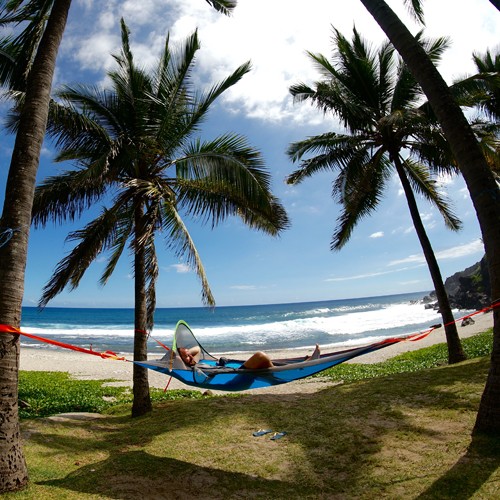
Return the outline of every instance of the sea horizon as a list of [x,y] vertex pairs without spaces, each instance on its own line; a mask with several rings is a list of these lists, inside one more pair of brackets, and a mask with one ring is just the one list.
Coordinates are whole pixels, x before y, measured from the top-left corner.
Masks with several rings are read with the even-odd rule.
[[[178,307],[156,308],[155,323],[148,346],[149,354],[164,354],[164,349],[155,339],[168,346],[172,342],[175,326],[180,319],[187,322],[202,345],[210,352],[216,353],[283,350],[311,348],[317,343],[324,348],[334,348],[369,343],[393,336],[400,336],[426,330],[433,324],[441,322],[441,316],[433,309],[426,308],[422,300],[430,292],[414,292],[402,294],[304,302],[235,306],[219,306],[214,309],[203,307]],[[134,308],[116,308],[48,307],[42,310],[31,306],[24,306],[21,327],[23,331],[56,340],[101,351],[108,350],[125,354],[133,353],[134,319]],[[22,347],[45,348],[49,345],[22,338]],[[456,317],[465,313],[457,310]]]
[[[354,297],[338,299],[328,299],[286,302],[274,302],[254,304],[233,304],[217,305],[212,308],[208,306],[198,305],[200,306],[163,306],[155,308],[157,309],[174,309],[178,310],[187,309],[208,309],[208,310],[221,308],[242,307],[278,306],[285,305],[303,304],[327,302],[357,300],[362,300],[376,298],[393,297],[411,295],[417,295],[421,294],[423,297],[430,295],[431,291],[415,291],[396,294],[388,294],[368,296]],[[67,305],[54,306],[47,305],[43,309],[33,305],[24,305],[23,303],[22,309],[36,309],[42,311],[46,309],[117,309],[121,310],[125,309],[132,310],[136,309],[132,306],[123,307],[119,306],[109,306],[105,307],[89,306],[65,306]]]

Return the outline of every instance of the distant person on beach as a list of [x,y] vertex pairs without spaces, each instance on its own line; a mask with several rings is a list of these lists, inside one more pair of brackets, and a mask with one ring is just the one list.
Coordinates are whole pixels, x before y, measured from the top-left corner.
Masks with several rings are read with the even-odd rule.
[[[275,366],[270,358],[266,353],[260,351],[255,353],[247,360],[242,364],[240,368],[245,369],[266,369]],[[200,353],[200,349],[197,345],[191,348],[178,348],[178,351],[181,358],[186,365],[192,367],[196,365],[197,361],[197,357]],[[320,349],[318,344],[316,344],[314,352],[311,356],[306,356],[304,360],[317,359],[320,357]],[[221,363],[222,366],[225,363]]]

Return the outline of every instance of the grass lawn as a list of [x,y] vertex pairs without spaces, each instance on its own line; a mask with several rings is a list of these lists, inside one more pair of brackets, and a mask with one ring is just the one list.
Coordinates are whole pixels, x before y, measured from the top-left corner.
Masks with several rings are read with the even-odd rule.
[[[230,498],[371,499],[375,498],[406,499],[472,498],[487,499],[500,498],[500,439],[470,438],[490,359],[485,355],[454,365],[429,368],[424,363],[419,370],[394,371],[394,361],[387,362],[387,371],[366,379],[363,368],[355,364],[351,370],[362,374],[346,379],[353,380],[310,394],[263,394],[234,397],[183,398],[167,401],[156,400],[152,414],[134,419],[129,418],[130,404],[116,405],[94,420],[52,420],[45,418],[23,420],[22,427],[31,482],[27,490],[3,496],[18,499],[145,499]],[[270,440],[270,435],[254,438],[251,433],[262,428],[287,431],[288,435],[277,441]],[[416,353],[414,363],[403,361],[407,368],[423,362]],[[435,356],[431,347],[424,359]]]

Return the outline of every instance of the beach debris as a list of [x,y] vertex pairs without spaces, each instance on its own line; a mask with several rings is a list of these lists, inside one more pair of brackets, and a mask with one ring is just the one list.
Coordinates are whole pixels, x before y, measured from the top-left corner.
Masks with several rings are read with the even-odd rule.
[[[259,429],[259,430],[253,433],[252,435],[255,437],[258,437],[274,432],[270,429]],[[275,434],[277,434],[276,432]]]
[[283,432],[278,432],[274,433],[274,435],[269,439],[274,440],[278,440],[287,435],[287,432],[285,431],[281,431]]

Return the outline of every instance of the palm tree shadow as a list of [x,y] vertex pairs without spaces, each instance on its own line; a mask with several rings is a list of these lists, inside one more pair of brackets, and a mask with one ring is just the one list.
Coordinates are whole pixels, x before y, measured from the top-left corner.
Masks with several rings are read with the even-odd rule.
[[[107,416],[94,422],[78,421],[58,422],[56,427],[34,425],[28,439],[46,449],[47,456],[78,461],[77,468],[65,476],[37,483],[77,492],[122,499],[137,498],[149,491],[146,498],[248,498],[260,494],[270,498],[338,498],[344,491],[363,492],[373,464],[373,457],[379,456],[384,447],[385,436],[395,429],[413,436],[441,440],[442,435],[431,426],[422,425],[400,409],[402,402],[412,413],[427,409],[444,408],[467,413],[477,411],[475,400],[463,398],[446,388],[458,382],[478,383],[484,381],[489,363],[485,361],[446,368],[437,376],[432,372],[422,372],[417,380],[413,373],[393,375],[363,383],[324,389],[319,392],[279,395],[269,393],[201,400],[166,401],[158,404],[153,413],[137,419],[124,416]],[[482,488],[500,462],[500,441],[485,441],[476,436],[463,456],[448,472],[441,467],[425,481],[420,498],[450,498],[466,498]],[[255,440],[250,433],[260,427],[287,431],[289,435],[279,448],[268,448],[269,439]],[[192,431],[194,438],[201,432],[204,438],[192,446],[203,445],[201,458],[184,452],[179,456],[174,451]],[[266,458],[269,453],[271,466],[277,457],[281,466],[293,473],[289,476],[270,476]],[[248,454],[249,460],[263,460],[242,473],[232,465]],[[300,450],[300,465],[287,451],[287,442]],[[352,459],[360,466],[354,469],[348,467]],[[418,388],[424,383],[426,391],[419,396]],[[366,409],[365,401],[370,401],[370,410]],[[404,446],[408,443],[403,440],[398,445]]]
[[[167,457],[155,456],[140,450],[112,454],[107,460],[83,466],[63,478],[37,482],[38,485],[49,486],[81,493],[124,500],[142,498],[166,498],[174,500],[182,500],[190,498],[209,499],[230,498],[232,493],[237,489],[243,498],[253,492],[262,487],[262,482],[266,481],[266,491],[275,491],[277,496],[284,491],[293,492],[294,486],[285,482],[205,467]],[[150,471],[149,475],[144,475],[143,470]],[[138,463],[142,472],[138,474]]]
[[471,498],[481,487],[487,481],[490,476],[500,465],[500,438],[495,438],[478,436],[474,436],[466,452],[449,471],[438,479],[425,491],[416,498],[423,500],[429,500],[439,498]]

